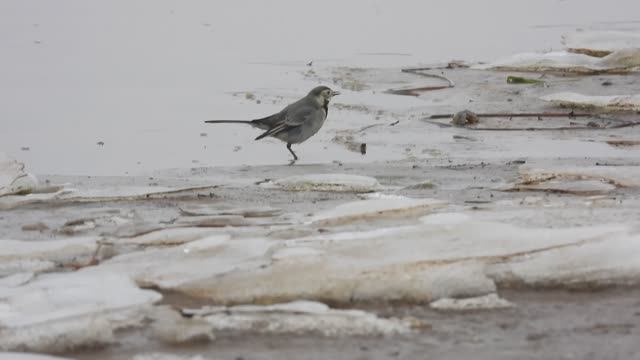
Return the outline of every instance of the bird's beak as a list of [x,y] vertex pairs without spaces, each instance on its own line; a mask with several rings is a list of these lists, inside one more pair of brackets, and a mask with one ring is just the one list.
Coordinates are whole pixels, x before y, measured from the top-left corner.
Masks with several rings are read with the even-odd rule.
[[341,93],[338,91],[336,91],[332,90],[332,96],[340,95]]

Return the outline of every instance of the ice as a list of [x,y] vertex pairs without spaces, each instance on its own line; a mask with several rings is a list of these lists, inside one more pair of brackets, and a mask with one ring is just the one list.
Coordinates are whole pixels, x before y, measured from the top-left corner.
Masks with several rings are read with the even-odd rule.
[[223,208],[219,205],[201,204],[196,205],[186,205],[179,208],[184,215],[193,216],[199,216],[230,215],[236,215],[246,217],[268,217],[280,214],[282,210],[268,206],[251,207],[243,208]]
[[9,158],[6,154],[0,152],[0,197],[5,195],[30,193],[38,186],[38,182],[35,176],[24,171],[24,164],[18,162]]
[[553,180],[544,181],[537,183],[524,183],[518,184],[506,190],[513,191],[541,191],[559,193],[564,193],[589,196],[608,193],[616,189],[615,185],[599,180],[573,180],[551,179]]
[[272,184],[286,191],[319,191],[342,192],[359,192],[363,193],[376,191],[381,187],[376,179],[371,177],[357,175],[339,174],[311,174],[307,175],[293,176],[276,180]]
[[545,101],[551,102],[557,105],[569,107],[588,108],[596,108],[611,111],[620,111],[624,110],[629,111],[635,111],[640,110],[640,94],[634,95],[617,95],[613,96],[591,95],[587,95],[571,92],[562,92],[543,96],[540,98]]
[[215,338],[211,327],[205,320],[198,318],[192,318],[184,317],[179,313],[168,306],[156,306],[150,316],[153,321],[151,329],[153,337],[167,344],[179,344],[198,341],[211,340]]
[[143,310],[161,299],[161,295],[152,291],[139,289],[127,276],[104,272],[97,276],[93,273],[78,271],[80,272],[41,275],[36,279],[22,286],[14,287],[0,287],[0,349],[7,350],[17,349],[35,351],[61,351],[76,347],[107,343],[113,340],[113,331],[119,328],[140,325],[143,319]]
[[135,355],[131,360],[209,360],[210,358],[206,358],[200,355],[178,355],[166,353],[159,353],[153,352],[155,353],[148,353]]
[[88,262],[97,250],[99,237],[76,237],[66,239],[35,241],[5,240],[0,240],[0,276],[9,275],[15,272],[35,272],[47,270],[51,268],[56,264],[61,264],[63,265],[73,263]]
[[513,303],[501,298],[496,294],[488,294],[484,296],[458,299],[448,298],[443,298],[430,303],[430,307],[439,310],[452,310],[456,311],[467,310],[479,310],[500,309],[514,307]]
[[604,182],[610,184],[621,187],[640,187],[640,167],[634,166],[608,166],[560,167],[545,167],[523,166],[519,169],[522,184],[533,184],[546,182],[552,180],[567,180],[571,181],[576,180],[588,180]]
[[332,309],[322,303],[306,301],[297,301],[288,303],[269,305],[270,306],[245,305],[207,309],[196,313],[210,323],[215,331],[225,332],[230,331],[258,332],[272,334],[283,334],[318,333],[325,336],[367,335],[384,335],[410,332],[416,321],[389,318],[385,319],[364,311],[352,310]]
[[[265,249],[261,263],[256,253],[251,259],[250,266],[240,266],[241,262],[221,276],[219,271],[212,272],[204,267],[190,282],[183,281],[178,290],[192,296],[209,298],[216,303],[229,304],[282,302],[303,298],[314,300],[339,302],[400,300],[405,301],[433,301],[444,297],[479,296],[495,292],[494,274],[486,270],[495,264],[516,262],[523,257],[560,248],[574,249],[592,241],[598,241],[626,233],[627,227],[612,225],[557,229],[537,228],[524,228],[506,224],[478,221],[473,219],[463,220],[461,215],[456,222],[425,218],[423,225],[408,226],[313,236],[287,241],[285,247],[281,244]],[[609,273],[613,282],[617,281],[616,273]],[[159,274],[146,274],[149,279],[157,278]],[[281,255],[285,248],[288,253],[283,262]],[[224,250],[216,254],[226,259]],[[579,274],[584,270],[579,267],[574,270]],[[189,262],[183,264],[186,269],[192,266]],[[546,267],[540,267],[537,271],[546,272]]]
[[491,69],[509,71],[531,71],[535,72],[556,71],[582,73],[588,74],[593,73],[611,72],[632,71],[637,70],[640,66],[640,49],[624,49],[613,52],[602,58],[562,51],[543,53],[524,53],[518,54],[487,64],[472,66],[476,69]]
[[0,277],[10,276],[15,274],[28,272],[36,273],[48,271],[56,268],[56,264],[52,261],[47,260],[27,259],[16,259],[12,260],[4,259],[0,262]]
[[618,50],[630,48],[640,48],[640,34],[632,32],[610,30],[612,31],[576,31],[562,36],[562,42],[570,51],[591,54],[606,54]]
[[177,289],[192,283],[197,283],[231,272],[246,268],[254,269],[268,264],[269,260],[263,257],[272,244],[267,239],[236,239],[230,242],[227,234],[218,234],[199,240],[167,248],[152,248],[117,256],[104,262],[98,266],[85,270],[100,273],[104,271],[114,271],[129,275],[140,284],[157,286],[163,289]]
[[238,226],[246,226],[250,224],[243,216],[239,215],[215,215],[211,216],[191,216],[181,217],[177,219],[176,224],[179,225],[184,225],[194,227],[215,227]]
[[0,277],[0,287],[14,287],[25,284],[34,278],[35,274],[31,272],[23,272],[19,273],[15,273],[4,277]]
[[552,286],[571,287],[587,287],[617,285],[635,285],[639,283],[640,275],[640,235],[632,233],[620,233],[595,238],[591,241],[586,241],[578,246],[566,247],[560,247],[546,251],[529,254],[514,259],[514,261],[496,264],[487,270],[496,281],[505,285],[519,285],[548,287]]
[[10,209],[25,205],[52,201],[63,202],[95,202],[118,201],[131,201],[151,199],[165,199],[174,197],[195,196],[200,193],[210,194],[213,186],[185,187],[134,186],[102,186],[98,188],[76,189],[66,187],[55,192],[41,194],[39,193],[22,196],[6,196],[0,197],[0,209]]
[[422,215],[436,208],[445,206],[447,202],[431,199],[414,199],[403,197],[386,197],[388,198],[369,199],[342,204],[333,209],[321,212],[313,216],[311,220],[313,224],[320,225],[335,225],[348,223],[363,220],[369,220],[390,217],[407,217],[411,216]]
[[132,237],[119,239],[119,243],[126,244],[130,244],[150,246],[177,245],[193,241],[212,235],[219,234],[219,231],[206,228],[190,227],[186,227],[182,228],[173,228],[163,229]]
[[4,352],[0,354],[0,360],[71,360],[70,358],[45,355],[41,354],[24,353],[10,352]]

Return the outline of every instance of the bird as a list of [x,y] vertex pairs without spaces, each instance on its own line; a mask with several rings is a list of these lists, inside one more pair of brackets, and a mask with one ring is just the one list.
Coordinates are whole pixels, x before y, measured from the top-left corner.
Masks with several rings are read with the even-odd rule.
[[213,123],[215,124],[224,123],[247,124],[266,131],[254,139],[259,140],[269,136],[276,138],[286,143],[286,147],[293,157],[292,163],[298,160],[298,155],[291,149],[292,144],[300,144],[316,134],[323,125],[327,117],[329,103],[333,97],[340,94],[340,91],[335,91],[326,86],[317,86],[310,91],[306,96],[287,106],[279,112],[272,115],[257,119],[251,120],[206,120],[205,123]]

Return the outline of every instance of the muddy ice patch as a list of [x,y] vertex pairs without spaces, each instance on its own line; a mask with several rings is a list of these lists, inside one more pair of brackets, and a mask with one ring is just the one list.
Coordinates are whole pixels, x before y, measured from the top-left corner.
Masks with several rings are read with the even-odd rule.
[[293,176],[275,180],[264,184],[262,186],[281,189],[287,191],[316,191],[365,193],[378,190],[382,187],[375,178],[361,175],[337,174],[310,174],[308,175]]
[[508,191],[538,191],[564,193],[579,195],[596,195],[609,193],[619,188],[636,188],[640,186],[640,167],[634,166],[596,166],[574,167],[545,167],[523,166],[519,169],[520,180],[516,183],[501,190]]

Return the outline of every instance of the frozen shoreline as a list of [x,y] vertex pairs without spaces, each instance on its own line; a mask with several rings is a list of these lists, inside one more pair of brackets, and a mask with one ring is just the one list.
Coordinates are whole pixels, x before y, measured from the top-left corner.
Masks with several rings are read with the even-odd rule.
[[[19,154],[35,161],[34,167],[0,156],[0,350],[65,354],[79,358],[110,357],[153,359],[222,350],[233,355],[250,339],[248,358],[268,357],[271,340],[282,347],[282,354],[309,348],[311,357],[322,357],[326,339],[334,339],[353,356],[377,347],[390,357],[412,357],[420,347],[435,343],[459,356],[473,352],[474,344],[496,345],[506,355],[512,350],[522,358],[548,340],[554,345],[540,355],[556,359],[570,352],[579,357],[611,351],[583,346],[563,347],[565,340],[583,344],[604,338],[617,341],[620,358],[634,355],[639,326],[636,297],[640,280],[640,161],[640,126],[637,84],[640,80],[640,51],[619,46],[636,43],[632,35],[610,46],[602,41],[619,32],[566,36],[571,51],[520,54],[477,67],[457,62],[408,72],[396,65],[384,67],[321,60],[313,64],[279,64],[287,74],[287,91],[272,87],[217,95],[211,104],[234,103],[221,109],[228,116],[278,108],[295,96],[294,90],[312,83],[327,83],[346,92],[329,110],[334,119],[312,140],[296,149],[303,160],[289,167],[282,144],[246,142],[232,149],[227,141],[250,139],[250,129],[213,128],[205,133],[188,124],[190,149],[181,148],[186,139],[161,143],[162,149],[179,148],[171,159],[155,152],[138,176],[116,175],[136,162],[131,147],[81,137],[82,147],[92,146],[87,158],[69,157],[68,166],[50,174],[30,174],[44,171],[40,149],[24,147]],[[479,123],[451,124],[449,116],[465,109],[478,114]],[[218,157],[211,163],[193,158],[192,168],[184,168],[185,157],[196,152]],[[74,176],[84,163],[89,173],[111,176]],[[514,351],[501,337],[516,342]],[[202,109],[184,113],[198,117]],[[169,126],[165,117],[158,126]],[[358,151],[366,143],[366,155]]]

